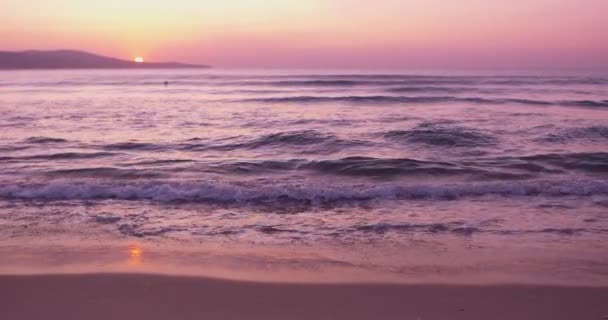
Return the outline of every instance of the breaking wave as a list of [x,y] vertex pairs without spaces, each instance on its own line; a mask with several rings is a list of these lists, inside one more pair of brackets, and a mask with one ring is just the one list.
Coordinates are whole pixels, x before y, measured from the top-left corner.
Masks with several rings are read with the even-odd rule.
[[39,201],[68,200],[141,200],[159,202],[203,202],[237,204],[264,203],[280,204],[285,203],[321,204],[325,203],[376,200],[417,199],[450,200],[491,195],[503,197],[521,196],[544,196],[551,197],[608,195],[608,180],[591,180],[559,181],[545,180],[543,181],[521,181],[474,183],[434,184],[404,184],[394,183],[372,184],[335,184],[308,182],[296,183],[275,183],[271,185],[254,185],[213,182],[199,182],[177,183],[154,181],[135,183],[68,182],[24,183],[0,186],[0,198],[11,200],[35,200]]

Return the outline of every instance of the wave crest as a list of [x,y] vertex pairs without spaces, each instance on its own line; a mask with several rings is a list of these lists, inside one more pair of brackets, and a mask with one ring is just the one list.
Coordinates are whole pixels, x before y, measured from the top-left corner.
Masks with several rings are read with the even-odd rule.
[[450,200],[491,195],[503,197],[547,196],[548,197],[608,195],[608,180],[594,180],[556,181],[540,181],[437,184],[404,184],[394,183],[372,184],[336,184],[315,182],[297,183],[274,183],[270,185],[251,185],[214,182],[196,182],[180,183],[160,182],[100,183],[53,182],[32,184],[26,183],[0,186],[0,198],[8,200],[28,200],[45,201],[68,200],[116,200],[168,202],[202,202],[238,204],[267,203],[280,205],[290,203],[319,204],[337,202],[345,202],[375,200],[416,199]]
[[596,141],[604,141],[608,140],[608,126],[594,126],[578,128],[571,128],[562,130],[556,133],[552,133],[545,136],[536,140],[557,143],[565,143],[575,141],[586,140],[595,142]]
[[328,153],[350,147],[358,146],[366,144],[366,141],[352,140],[343,140],[331,134],[322,133],[314,130],[302,130],[298,131],[291,131],[268,134],[253,139],[240,142],[224,143],[194,144],[182,146],[181,149],[187,150],[198,151],[214,150],[219,151],[231,151],[241,149],[246,149],[251,150],[261,148],[296,147],[301,148],[302,146],[317,147],[319,150],[307,150],[303,147],[303,152],[317,151],[323,153]]
[[441,126],[433,124],[423,124],[408,130],[402,130],[390,131],[383,134],[386,139],[402,142],[440,146],[470,147],[492,145],[498,142],[496,138],[488,134],[483,133],[478,130],[471,129],[463,127],[455,127]]
[[341,103],[364,104],[425,104],[448,103],[462,103],[485,104],[497,105],[508,104],[538,105],[541,106],[545,105],[585,107],[608,107],[608,100],[567,100],[553,101],[526,99],[508,98],[491,98],[469,97],[447,96],[400,96],[384,95],[364,96],[355,95],[357,96],[293,96],[279,97],[257,98],[239,100],[236,102],[273,103]]
[[57,143],[62,143],[67,142],[67,140],[59,138],[45,137],[39,136],[41,137],[31,137],[24,140],[25,143],[34,144],[38,144]]

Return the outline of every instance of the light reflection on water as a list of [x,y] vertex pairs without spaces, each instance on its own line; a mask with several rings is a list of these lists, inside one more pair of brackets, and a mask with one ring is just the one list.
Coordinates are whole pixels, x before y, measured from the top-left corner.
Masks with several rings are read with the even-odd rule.
[[140,266],[143,264],[143,255],[144,251],[138,244],[134,244],[128,247],[128,249],[129,257],[128,255],[127,265],[131,267],[135,267]]

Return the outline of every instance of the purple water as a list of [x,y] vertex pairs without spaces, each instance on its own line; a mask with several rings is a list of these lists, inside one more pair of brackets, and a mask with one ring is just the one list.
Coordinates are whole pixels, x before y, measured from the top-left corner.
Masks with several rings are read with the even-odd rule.
[[[191,248],[204,243],[332,247],[331,259],[356,263],[366,259],[336,254],[362,247],[399,254],[415,250],[447,257],[485,257],[498,250],[506,252],[555,250],[561,257],[606,280],[608,225],[608,77],[599,75],[543,75],[528,73],[445,74],[437,73],[335,71],[331,72],[214,70],[178,71],[37,71],[0,73],[0,239],[6,243],[59,238],[74,241],[101,239],[185,244]],[[402,267],[412,262],[384,257],[368,268]]]

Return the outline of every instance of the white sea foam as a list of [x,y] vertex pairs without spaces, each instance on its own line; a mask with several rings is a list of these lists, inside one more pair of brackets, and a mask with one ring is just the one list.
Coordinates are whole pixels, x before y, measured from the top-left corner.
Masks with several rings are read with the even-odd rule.
[[342,183],[332,184],[317,183],[283,184],[248,186],[216,182],[191,182],[183,183],[161,182],[100,183],[86,182],[78,183],[62,182],[4,185],[0,187],[0,198],[30,200],[108,200],[112,199],[125,200],[143,200],[161,202],[223,202],[244,203],[255,202],[266,203],[300,201],[314,203],[392,199],[423,199],[448,200],[491,195],[505,197],[543,196],[547,197],[608,195],[608,180],[546,181],[522,181],[442,184],[405,184],[401,183],[361,184],[354,185]]

